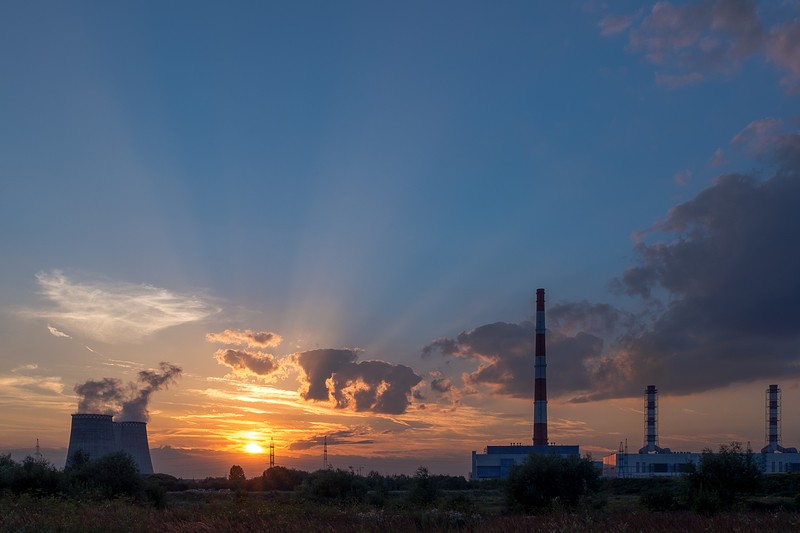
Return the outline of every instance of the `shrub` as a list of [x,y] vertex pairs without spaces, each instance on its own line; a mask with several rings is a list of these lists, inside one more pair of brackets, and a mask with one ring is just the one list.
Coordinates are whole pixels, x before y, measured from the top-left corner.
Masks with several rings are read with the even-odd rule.
[[[721,445],[718,452],[714,453],[708,449],[704,450],[697,467],[691,469],[688,477],[692,490],[692,497],[696,500],[702,498],[704,502],[701,506],[706,514],[716,506],[722,509],[730,508],[742,495],[754,493],[758,490],[762,475],[760,470],[755,462],[752,451],[743,452],[741,444],[736,441],[728,445]],[[693,507],[697,508],[697,502],[693,501]]]
[[553,454],[532,454],[523,464],[512,467],[506,485],[506,503],[511,510],[529,513],[543,511],[551,508],[556,503],[569,507],[575,506],[583,495],[596,490],[598,475],[592,464],[588,459],[575,456],[563,457]]

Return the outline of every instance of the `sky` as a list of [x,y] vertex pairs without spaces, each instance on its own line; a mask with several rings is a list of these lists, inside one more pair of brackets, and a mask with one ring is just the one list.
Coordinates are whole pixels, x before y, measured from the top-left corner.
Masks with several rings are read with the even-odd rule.
[[658,386],[660,445],[693,452],[736,440],[760,449],[765,439],[765,388],[776,382],[783,391],[782,442],[800,447],[800,267],[800,3],[795,1],[695,0],[680,2],[225,2],[58,2],[33,0],[0,3],[0,453],[31,454],[38,438],[47,458],[63,466],[73,412],[102,412],[147,421],[155,470],[183,477],[221,476],[238,463],[249,477],[267,468],[270,439],[279,465],[307,469],[321,468],[324,438],[332,466],[405,474],[424,464],[434,473],[469,475],[471,452],[492,444],[529,443],[532,435],[533,321],[536,288],[547,290],[549,437],[600,459],[626,442],[637,450],[643,441],[643,389]]

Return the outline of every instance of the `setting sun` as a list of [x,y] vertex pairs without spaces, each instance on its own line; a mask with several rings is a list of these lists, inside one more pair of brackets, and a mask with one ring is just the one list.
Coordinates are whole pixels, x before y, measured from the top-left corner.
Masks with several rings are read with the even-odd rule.
[[246,445],[245,446],[245,451],[248,453],[252,454],[256,454],[263,453],[263,449],[259,444],[252,442],[251,442]]

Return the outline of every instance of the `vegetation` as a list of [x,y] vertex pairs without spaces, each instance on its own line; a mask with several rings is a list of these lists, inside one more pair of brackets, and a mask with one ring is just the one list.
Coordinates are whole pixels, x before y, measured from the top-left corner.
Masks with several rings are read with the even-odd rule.
[[506,498],[510,509],[527,513],[539,512],[551,509],[555,505],[574,507],[578,504],[581,497],[597,490],[598,486],[598,475],[589,459],[572,456],[565,458],[554,454],[542,455],[532,454],[523,464],[512,467],[506,486]]
[[412,475],[386,476],[374,471],[363,477],[351,470],[325,469],[310,473],[277,466],[247,480],[237,467],[226,477],[184,481],[165,474],[139,476],[129,456],[117,454],[95,460],[80,454],[61,472],[45,461],[27,458],[20,463],[0,454],[0,533],[7,531],[304,531],[500,531],[547,530],[662,531],[685,530],[728,531],[777,531],[800,530],[800,473],[762,477],[754,466],[754,459],[734,443],[715,453],[707,452],[695,471],[683,478],[599,480],[588,459],[535,456],[512,470],[508,481],[469,482],[462,477],[434,475],[422,466]]
[[730,509],[733,505],[740,501],[743,496],[754,494],[758,489],[763,476],[755,461],[752,451],[743,452],[741,444],[736,441],[728,445],[721,445],[718,452],[714,453],[708,449],[704,450],[697,468],[691,468],[687,478],[691,487],[690,498],[694,509],[698,512],[712,514],[722,510]]

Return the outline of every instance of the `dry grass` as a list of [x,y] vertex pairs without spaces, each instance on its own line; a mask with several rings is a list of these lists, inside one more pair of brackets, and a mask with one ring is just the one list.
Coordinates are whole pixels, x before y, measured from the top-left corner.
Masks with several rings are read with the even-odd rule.
[[122,500],[107,502],[84,502],[60,499],[4,496],[0,500],[0,531],[5,532],[142,532],[161,531],[169,533],[210,532],[250,532],[254,531],[300,533],[325,532],[352,532],[429,531],[433,532],[466,531],[493,533],[540,531],[559,532],[605,531],[610,532],[664,532],[685,531],[734,532],[780,532],[800,530],[800,514],[785,512],[770,513],[766,512],[734,513],[706,517],[687,512],[653,513],[634,511],[557,512],[545,515],[528,516],[484,515],[452,511],[376,510],[365,507],[344,508],[288,499],[237,498],[233,496],[201,498],[193,501],[174,499],[166,509],[158,510]]

